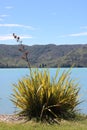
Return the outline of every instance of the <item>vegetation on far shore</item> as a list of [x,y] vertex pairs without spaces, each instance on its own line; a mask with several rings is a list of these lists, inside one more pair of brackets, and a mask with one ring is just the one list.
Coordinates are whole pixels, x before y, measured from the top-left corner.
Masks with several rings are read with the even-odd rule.
[[[45,67],[49,68],[66,67],[71,67],[74,63],[75,67],[87,67],[87,44],[81,45],[59,45],[49,44],[47,45],[37,45],[29,46],[25,45],[25,47],[29,52],[29,56],[32,67]],[[21,57],[22,56],[18,49],[20,45],[0,45],[0,68],[26,68],[27,66],[27,65]]]

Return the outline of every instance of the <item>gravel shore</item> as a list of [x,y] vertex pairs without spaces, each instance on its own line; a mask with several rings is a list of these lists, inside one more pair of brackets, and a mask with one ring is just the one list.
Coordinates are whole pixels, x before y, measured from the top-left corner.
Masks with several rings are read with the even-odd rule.
[[4,115],[0,115],[0,122],[16,122],[14,123],[22,122],[26,121],[24,117],[22,116],[14,115],[10,115],[2,114]]

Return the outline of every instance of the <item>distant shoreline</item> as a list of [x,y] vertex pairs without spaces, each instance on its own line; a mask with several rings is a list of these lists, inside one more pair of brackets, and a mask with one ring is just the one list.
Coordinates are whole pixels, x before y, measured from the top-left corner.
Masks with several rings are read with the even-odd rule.
[[[57,67],[65,68],[69,68],[73,66],[74,64],[74,67],[79,68],[87,67],[87,44],[82,45],[54,45],[49,44],[47,45],[38,45],[28,46],[24,45],[25,49],[29,52],[28,58],[31,65],[31,67],[35,68],[59,68]],[[0,68],[27,68],[27,64],[24,60],[23,58],[23,54],[19,51],[19,46],[17,45],[0,45]]]
[[[87,68],[87,67],[81,66],[75,67],[77,66],[71,67],[73,66],[67,67],[69,66],[64,67],[60,66],[61,67],[30,67],[33,68]],[[0,67],[0,69],[25,69],[29,67],[27,67]]]

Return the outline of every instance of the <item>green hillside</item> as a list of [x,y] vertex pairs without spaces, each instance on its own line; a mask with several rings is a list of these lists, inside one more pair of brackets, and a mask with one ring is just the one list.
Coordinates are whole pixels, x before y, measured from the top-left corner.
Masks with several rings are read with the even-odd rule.
[[[25,46],[25,47],[29,52],[29,56],[30,62],[32,67],[40,67],[40,65],[45,65],[45,67],[69,67],[73,65],[74,63],[75,67],[87,67],[87,45],[59,45],[49,44],[47,45],[41,45]],[[27,67],[27,65],[25,61],[21,58],[22,56],[21,52],[17,49],[19,49],[19,45],[0,45],[0,68],[5,67]]]

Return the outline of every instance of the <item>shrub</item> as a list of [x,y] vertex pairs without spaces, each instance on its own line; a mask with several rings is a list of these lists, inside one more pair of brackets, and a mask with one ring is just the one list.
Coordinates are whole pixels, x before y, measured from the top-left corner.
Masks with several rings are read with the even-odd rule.
[[14,84],[13,87],[13,92],[11,100],[18,108],[20,108],[19,114],[21,114],[30,118],[34,118],[42,120],[45,119],[63,118],[67,118],[74,117],[76,108],[76,106],[80,103],[78,97],[79,89],[78,85],[75,81],[70,78],[70,76],[71,70],[65,71],[64,70],[62,74],[58,73],[60,72],[59,68],[56,72],[55,76],[51,77],[50,75],[50,71],[47,69],[40,70],[38,69],[32,70],[31,68],[30,73],[30,75],[18,81],[18,84]]

